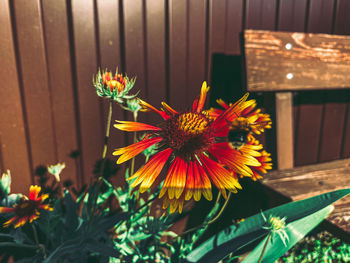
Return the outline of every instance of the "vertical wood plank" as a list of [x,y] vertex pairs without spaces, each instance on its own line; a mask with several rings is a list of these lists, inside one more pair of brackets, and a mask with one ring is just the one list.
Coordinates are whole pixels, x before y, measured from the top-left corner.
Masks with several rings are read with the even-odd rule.
[[10,13],[9,1],[0,1],[0,37],[3,41],[0,41],[0,62],[2,66],[0,72],[0,79],[7,85],[0,89],[0,106],[2,110],[0,112],[0,124],[1,156],[3,162],[2,172],[6,172],[7,168],[11,170],[12,182],[12,192],[22,192],[26,193],[31,182],[31,166],[29,161],[27,144],[25,130],[25,123],[23,118],[20,89],[15,53]]
[[187,86],[187,99],[186,104],[188,108],[193,101],[200,93],[200,89],[203,82],[206,78],[207,65],[206,62],[206,14],[207,10],[206,5],[206,0],[195,0],[189,1],[188,18],[189,18],[188,25],[188,53]]
[[165,101],[167,93],[166,90],[166,63],[165,36],[166,32],[165,23],[166,16],[165,11],[165,0],[149,0],[145,1],[146,5],[146,27],[147,37],[146,35],[147,48],[146,52],[147,58],[147,86],[149,95],[148,98],[148,102],[157,107],[159,106],[161,101]]
[[272,30],[275,28],[276,14],[276,0],[246,0],[246,18],[245,29],[251,29]]
[[53,119],[51,96],[48,78],[45,49],[43,33],[41,9],[39,0],[31,1],[20,0],[13,2],[15,13],[17,32],[19,57],[22,75],[23,92],[28,122],[28,130],[31,148],[33,167],[55,163],[57,160],[57,149],[55,139],[55,129]]
[[186,0],[170,0],[169,3],[169,69],[169,95],[170,105],[177,110],[186,109],[187,93],[187,56],[188,40],[187,29],[188,19],[187,12],[188,12]]
[[[246,0],[245,3],[245,18],[244,25],[245,29],[252,29],[275,30],[276,28],[276,19],[278,10],[277,9],[277,5],[275,0]],[[267,151],[271,153],[272,160],[277,160],[276,137],[276,125],[275,128],[268,130],[258,139],[267,144],[263,146],[265,146]],[[261,101],[263,101],[263,105],[261,105],[265,112],[272,113],[275,111],[275,101],[274,94],[263,94]]]
[[344,121],[346,110],[346,104],[339,99],[343,97],[347,94],[347,91],[337,91],[336,93],[332,92],[333,93],[328,92],[327,97],[328,101],[325,106],[323,118],[323,122],[321,134],[322,135],[321,140],[319,152],[319,161],[321,162],[333,160],[340,158],[341,150],[341,145],[343,136],[344,126]]
[[240,32],[242,31],[243,13],[243,0],[236,1],[238,0],[228,0],[226,9],[227,15],[226,14],[225,47],[225,54],[234,55],[238,55],[241,53],[240,46]]
[[224,53],[225,49],[226,27],[226,0],[209,0],[209,32],[210,36],[209,45],[209,49],[211,53]]
[[[100,56],[101,70],[108,69],[114,73],[117,67],[119,72],[123,72],[121,48],[120,25],[120,18],[119,1],[111,0],[106,0],[102,1],[97,1],[98,20],[99,44],[99,52]],[[111,128],[108,148],[107,157],[112,158],[112,153],[115,148],[125,145],[123,133],[113,127],[114,120],[121,120],[124,118],[123,111],[115,102],[113,108]],[[103,99],[104,111],[103,120],[104,118],[104,130],[106,125],[108,110],[109,112],[109,102],[107,99]],[[135,90],[130,91],[132,92],[136,92]]]
[[[342,141],[344,129],[344,122],[346,115],[346,104],[343,99],[350,93],[347,91],[338,91],[337,93],[331,92],[325,92],[325,104],[323,110],[323,118],[321,130],[321,135],[319,153],[319,161],[322,162],[340,158],[342,149]],[[318,6],[321,6],[321,10],[317,13],[321,13],[322,17],[318,18],[324,22],[318,26],[326,28],[332,33],[332,27],[333,15],[336,14],[335,20],[336,22],[340,11],[338,6],[342,4],[340,1],[335,12],[333,11],[334,5],[334,1],[322,1],[322,3],[317,1]],[[339,34],[339,31],[342,31],[342,26],[336,23],[337,26],[334,25],[333,33]],[[342,23],[350,22],[349,18],[347,21],[342,20]],[[327,28],[326,20],[329,23]],[[347,10],[349,11],[350,5],[349,5]],[[346,6],[341,7],[346,9]]]
[[67,15],[67,8],[65,0],[47,0],[42,2],[45,37],[45,41],[47,50],[47,55],[49,82],[52,100],[52,107],[55,125],[55,136],[57,148],[58,162],[66,162],[66,167],[62,175],[62,181],[69,179],[77,186],[78,180],[76,162],[69,156],[71,152],[78,149],[76,120],[75,116],[74,97],[72,75],[68,26]]
[[[350,28],[349,26],[350,22],[350,18],[349,14],[350,10],[350,2],[345,0],[338,0],[337,3],[336,10],[336,14],[334,26],[334,33],[337,34],[350,35]],[[348,99],[346,114],[344,120],[344,131],[343,136],[342,147],[341,158],[345,158],[350,157],[350,135],[349,137],[350,131],[350,103]],[[347,92],[346,97],[350,99],[350,92]]]
[[292,1],[286,0],[280,0],[279,5],[278,26],[278,30],[280,31],[299,32],[304,32],[307,0],[296,0]]
[[[301,165],[312,164],[318,162],[319,151],[320,151],[319,145],[322,127],[323,111],[324,106],[323,104],[324,91],[318,91],[316,92],[300,92],[298,98],[298,105],[294,106],[298,109],[298,124],[296,125],[295,158],[296,166]],[[318,1],[312,0],[310,1],[308,18],[306,32],[324,33],[331,33],[333,10],[333,1]]]
[[71,2],[73,21],[74,45],[76,81],[77,85],[79,120],[80,127],[81,155],[83,170],[83,181],[88,182],[92,174],[93,168],[96,161],[101,158],[102,152],[103,138],[100,102],[92,85],[91,80],[93,75],[96,74],[97,66],[96,45],[94,19],[94,9],[93,0],[75,0]]
[[293,145],[293,113],[292,109],[293,103],[293,97],[291,92],[277,92],[276,95],[276,124],[277,146],[277,154],[278,152],[277,160],[278,170],[292,168],[294,164]]
[[144,98],[148,98],[148,91],[146,85],[146,81],[145,66],[146,62],[145,53],[144,30],[144,23],[143,2],[142,0],[128,1],[127,0],[123,2],[124,11],[125,45],[125,59],[126,67],[125,71],[127,72],[129,76],[136,76],[137,78],[135,90],[141,90],[140,96]]
[[[278,19],[277,29],[283,31],[290,31],[303,32],[305,27],[305,22],[307,2],[306,0],[298,0],[294,1],[282,0],[279,2]],[[298,106],[293,106],[293,139],[294,145],[297,139],[298,138],[296,130],[299,127],[297,122],[299,118],[300,110]],[[297,160],[296,147],[294,146],[294,151],[293,157]]]

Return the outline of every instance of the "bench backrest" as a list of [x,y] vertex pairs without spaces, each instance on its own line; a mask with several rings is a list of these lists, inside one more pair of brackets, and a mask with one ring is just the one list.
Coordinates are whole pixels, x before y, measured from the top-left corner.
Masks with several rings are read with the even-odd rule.
[[246,72],[247,90],[251,92],[276,92],[276,124],[277,164],[279,170],[292,168],[294,163],[293,146],[293,100],[292,91],[308,90],[341,89],[350,88],[350,36],[346,36],[321,34],[282,32],[254,30],[246,30],[244,33],[244,47]]

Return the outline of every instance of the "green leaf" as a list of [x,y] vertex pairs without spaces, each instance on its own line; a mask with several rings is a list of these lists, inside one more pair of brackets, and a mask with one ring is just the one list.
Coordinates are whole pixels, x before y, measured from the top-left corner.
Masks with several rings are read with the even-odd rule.
[[271,238],[267,237],[263,239],[255,249],[246,257],[242,263],[256,262],[259,258],[263,250],[265,243],[268,241],[261,263],[272,263],[283,255],[291,248],[309,232],[314,228],[320,223],[331,213],[334,208],[333,206],[329,206],[322,209],[315,213],[293,222],[287,225],[284,230],[288,238],[285,246],[283,239],[276,233],[271,232]]
[[[267,234],[267,230],[262,228],[266,224],[264,219],[261,214],[257,214],[248,218],[237,225],[233,225],[215,235],[206,241],[193,251],[186,258],[187,262],[217,262],[232,252],[244,247]],[[286,224],[302,218],[318,211],[324,208],[343,197],[350,194],[350,189],[344,189],[323,194],[303,200],[289,203],[264,211],[264,215],[268,218],[270,215],[277,216],[281,218],[286,217]]]
[[77,212],[77,207],[75,202],[70,194],[68,190],[65,191],[64,199],[65,209],[66,207],[65,224],[67,228],[68,226],[69,232],[74,232],[78,226],[79,224],[79,222]]

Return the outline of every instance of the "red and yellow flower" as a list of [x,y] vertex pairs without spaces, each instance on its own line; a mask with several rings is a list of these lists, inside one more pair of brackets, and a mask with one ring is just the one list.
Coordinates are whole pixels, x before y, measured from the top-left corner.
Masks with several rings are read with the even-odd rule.
[[[196,202],[203,196],[208,200],[212,199],[211,185],[214,184],[225,198],[227,198],[226,191],[235,192],[241,188],[236,174],[253,177],[254,173],[251,167],[258,167],[262,166],[258,159],[261,155],[262,146],[248,143],[238,151],[232,147],[227,138],[230,123],[244,112],[251,113],[246,109],[252,105],[251,101],[246,101],[247,95],[221,112],[210,112],[202,111],[209,88],[204,81],[199,98],[195,100],[190,111],[178,112],[163,102],[160,110],[141,100],[140,104],[145,111],[152,111],[158,113],[164,120],[157,126],[137,122],[125,121],[118,121],[115,127],[123,131],[140,132],[147,132],[146,136],[140,141],[124,148],[117,149],[113,154],[120,155],[117,164],[125,162],[152,146],[157,145],[157,153],[142,167],[128,179],[135,179],[131,186],[135,187],[139,185],[140,193],[144,192],[148,189],[157,181],[165,179],[158,198],[163,198],[163,208],[170,206],[170,212],[174,212],[177,208],[182,211],[184,201],[189,200],[193,197]],[[169,164],[165,177],[159,176],[166,165]]]
[[50,211],[54,209],[47,204],[44,204],[43,201],[48,198],[48,194],[43,194],[39,196],[40,190],[41,192],[41,187],[33,184],[30,188],[29,197],[23,196],[17,204],[13,207],[0,207],[0,213],[12,213],[15,215],[3,224],[4,227],[9,227],[12,223],[15,228],[22,226],[27,222],[31,222],[30,223],[38,218],[40,214],[40,210],[46,210]]

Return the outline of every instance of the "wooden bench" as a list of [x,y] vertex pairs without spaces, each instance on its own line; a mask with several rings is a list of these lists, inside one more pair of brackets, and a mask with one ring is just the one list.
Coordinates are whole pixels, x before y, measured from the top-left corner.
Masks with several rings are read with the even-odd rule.
[[[326,163],[294,168],[293,135],[293,91],[309,90],[340,89],[350,88],[350,36],[341,36],[333,35],[246,30],[244,34],[244,47],[247,89],[251,92],[275,92],[276,119],[275,123],[276,133],[277,170],[267,174],[262,181],[263,184],[281,195],[291,200],[299,200],[330,191],[350,187],[350,159],[338,160]],[[335,203],[335,210],[327,219],[338,232],[348,240],[350,236],[350,196]]]

